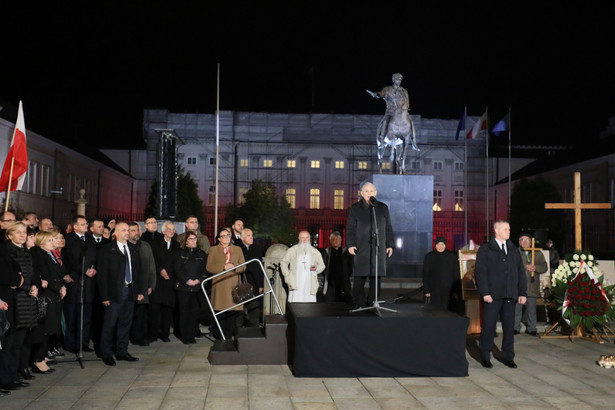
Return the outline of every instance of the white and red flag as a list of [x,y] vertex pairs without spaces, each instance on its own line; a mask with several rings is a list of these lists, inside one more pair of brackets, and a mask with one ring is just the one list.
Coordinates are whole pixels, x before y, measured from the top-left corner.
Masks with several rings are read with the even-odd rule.
[[476,139],[481,133],[486,131],[487,129],[487,111],[485,111],[485,112],[474,125],[472,129],[467,133],[466,138],[469,139]]
[[20,190],[22,188],[28,168],[28,163],[26,141],[26,131],[22,106],[22,102],[20,100],[16,125],[10,147],[0,177],[0,192]]

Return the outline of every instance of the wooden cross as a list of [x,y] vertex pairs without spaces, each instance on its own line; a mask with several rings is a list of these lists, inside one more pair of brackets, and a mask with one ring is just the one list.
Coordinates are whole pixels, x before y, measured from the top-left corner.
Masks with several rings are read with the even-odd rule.
[[582,235],[581,212],[582,209],[611,209],[611,203],[581,203],[581,176],[579,172],[574,172],[574,188],[573,203],[545,203],[545,209],[574,209],[575,213],[575,250],[582,250]]
[[[522,249],[525,251],[530,251],[531,257],[531,265],[534,265],[535,263],[535,251],[542,251],[542,248],[536,248],[535,245],[535,238],[531,238],[531,247],[525,248]],[[534,272],[531,272],[531,277],[534,277]]]

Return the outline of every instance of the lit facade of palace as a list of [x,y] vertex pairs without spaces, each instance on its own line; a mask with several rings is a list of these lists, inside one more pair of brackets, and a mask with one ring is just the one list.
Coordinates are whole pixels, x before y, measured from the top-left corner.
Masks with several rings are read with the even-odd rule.
[[[377,164],[375,133],[382,116],[341,114],[282,114],[222,111],[219,118],[219,227],[225,224],[223,212],[227,204],[240,203],[252,180],[259,179],[273,183],[279,195],[284,195],[294,211],[298,229],[306,229],[320,238],[319,245],[324,247],[332,230],[339,230],[344,234],[348,207],[359,198],[359,184],[380,171]],[[417,133],[417,143],[421,150],[407,152],[406,174],[434,176],[434,235],[445,235],[453,248],[463,246],[465,227],[465,209],[467,205],[468,238],[480,243],[486,234],[487,191],[486,184],[493,185],[494,161],[486,174],[485,137],[475,140],[455,139],[458,120],[428,119],[415,115],[413,119]],[[162,130],[177,136],[177,162],[198,184],[199,194],[206,205],[206,234],[213,236],[214,217],[216,142],[216,116],[212,114],[171,113],[166,110],[145,110],[143,128],[147,150],[139,162],[146,161],[146,167],[132,167],[139,187],[149,187],[158,174],[158,151]],[[387,161],[380,172],[391,173],[391,164]],[[141,205],[145,206],[148,188],[140,196]],[[469,128],[475,118],[469,118]],[[495,201],[489,201],[491,209]]]

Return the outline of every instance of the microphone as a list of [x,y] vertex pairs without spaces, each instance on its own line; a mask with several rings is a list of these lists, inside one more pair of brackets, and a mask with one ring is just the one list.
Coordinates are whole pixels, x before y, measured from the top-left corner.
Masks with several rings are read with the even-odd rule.
[[376,202],[376,198],[373,196],[372,195],[369,199],[369,204],[373,206],[375,206]]

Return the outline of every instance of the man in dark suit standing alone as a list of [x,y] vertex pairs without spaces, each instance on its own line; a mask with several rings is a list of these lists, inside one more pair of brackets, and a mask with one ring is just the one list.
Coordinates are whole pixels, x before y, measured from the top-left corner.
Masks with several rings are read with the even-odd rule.
[[138,359],[127,352],[134,308],[134,302],[143,300],[146,292],[143,275],[140,275],[140,263],[138,251],[135,245],[129,242],[129,228],[127,223],[121,222],[115,225],[115,240],[103,247],[100,252],[97,277],[102,303],[105,307],[102,335],[100,345],[104,363],[113,367],[116,363],[113,357],[113,340],[114,330],[116,333],[115,354],[116,360],[137,361]]
[[489,242],[482,245],[478,250],[475,271],[476,284],[483,301],[482,324],[479,345],[482,366],[488,368],[494,367],[490,360],[491,351],[493,347],[497,321],[499,316],[502,323],[503,336],[502,349],[504,364],[512,369],[518,367],[514,361],[514,324],[516,303],[525,304],[527,292],[525,269],[518,250],[510,239],[510,226],[508,222],[503,220],[499,220],[494,223],[494,230],[495,236]]

